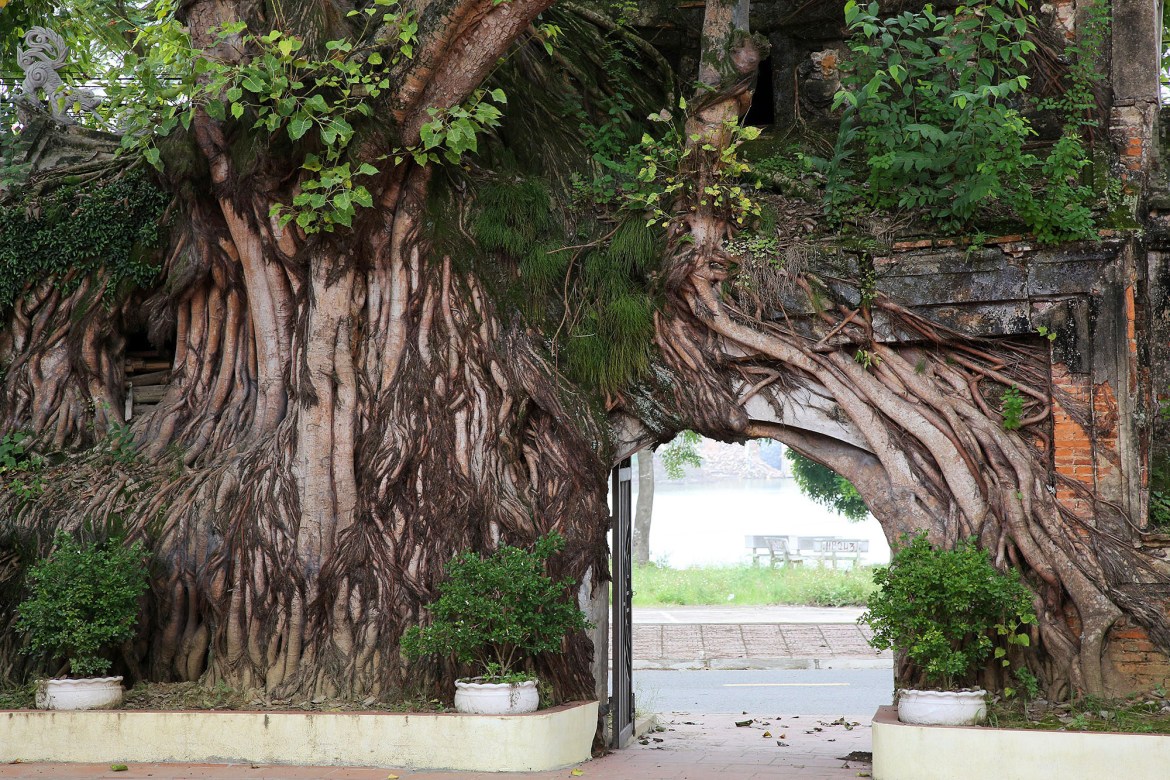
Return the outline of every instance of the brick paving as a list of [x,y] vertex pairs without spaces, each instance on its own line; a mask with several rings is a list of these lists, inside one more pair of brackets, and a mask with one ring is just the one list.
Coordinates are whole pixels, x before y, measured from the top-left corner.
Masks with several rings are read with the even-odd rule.
[[646,665],[660,662],[664,665],[691,665],[702,667],[708,660],[763,659],[865,659],[889,661],[892,654],[875,650],[866,643],[872,633],[868,626],[853,624],[706,624],[637,623],[633,627],[633,650],[635,659]]
[[[302,767],[200,764],[131,764],[126,771],[114,772],[105,764],[13,764],[0,766],[0,778],[27,780],[144,780],[314,780],[385,780],[393,776],[406,780],[547,780],[576,777],[601,780],[784,780],[840,780],[869,776],[870,763],[842,758],[854,751],[870,751],[870,724],[811,716],[742,715],[700,715],[673,713],[659,717],[660,729],[633,746],[569,768],[549,772],[512,774],[421,771],[387,768]],[[737,727],[734,722],[751,718],[751,726]]]

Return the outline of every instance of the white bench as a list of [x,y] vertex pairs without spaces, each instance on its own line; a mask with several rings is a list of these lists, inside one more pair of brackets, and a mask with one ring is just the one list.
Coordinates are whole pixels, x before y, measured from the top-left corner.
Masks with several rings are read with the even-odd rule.
[[777,562],[782,562],[785,567],[790,567],[802,563],[804,558],[795,553],[790,547],[790,540],[788,536],[749,535],[745,537],[745,546],[750,549],[753,557],[753,564],[758,564],[761,558],[767,556],[770,567],[775,568]]
[[836,537],[797,537],[797,554],[803,558],[809,558],[817,560],[820,565],[824,565],[826,560],[831,561],[833,568],[837,569],[838,561],[850,561],[853,567],[860,565],[862,553],[869,552],[869,539],[852,539]]

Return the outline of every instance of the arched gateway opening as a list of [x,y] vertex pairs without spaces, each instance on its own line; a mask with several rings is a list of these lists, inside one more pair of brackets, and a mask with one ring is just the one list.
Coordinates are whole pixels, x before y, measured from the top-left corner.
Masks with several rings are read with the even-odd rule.
[[[856,596],[868,590],[870,564],[887,562],[889,550],[879,525],[861,507],[861,517],[849,519],[803,495],[778,444],[768,449],[762,439],[743,446],[685,437],[695,447],[684,475],[664,464],[677,462],[682,439],[655,454],[645,449],[636,454],[632,480],[627,466],[616,468],[610,505],[615,508],[613,584],[613,659],[610,669],[611,745],[628,744],[630,724],[646,725],[647,715],[657,713],[661,727],[669,731],[699,727],[713,738],[736,721],[767,732],[778,713],[808,724],[806,733],[779,727],[776,732],[817,734],[817,721],[867,724],[876,707],[891,704],[892,659],[868,646],[869,629],[856,623],[863,609]],[[636,531],[648,550],[626,557],[623,495],[632,487]],[[653,503],[653,525],[643,517],[648,492]],[[824,738],[835,740],[850,730],[829,728]],[[642,745],[653,745],[654,735],[640,737]],[[645,471],[657,472],[650,483]]]

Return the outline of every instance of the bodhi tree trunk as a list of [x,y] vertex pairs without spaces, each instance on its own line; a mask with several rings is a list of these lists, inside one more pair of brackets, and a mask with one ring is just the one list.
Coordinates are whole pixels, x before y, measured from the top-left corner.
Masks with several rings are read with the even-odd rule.
[[[284,697],[365,697],[420,686],[422,667],[409,676],[396,648],[403,629],[418,622],[446,563],[457,550],[492,548],[500,540],[523,545],[553,530],[568,540],[551,573],[589,583],[606,571],[606,458],[602,432],[558,379],[536,338],[504,313],[474,275],[454,269],[459,259],[428,251],[422,223],[433,170],[407,156],[396,165],[384,160],[371,188],[376,206],[349,231],[308,235],[292,224],[281,227],[271,207],[293,202],[302,173],[279,149],[265,152],[247,123],[215,119],[201,108],[188,136],[205,178],[185,188],[182,220],[162,270],[166,284],[150,297],[105,313],[88,292],[103,279],[87,279],[68,296],[49,286],[16,304],[1,408],[6,430],[31,429],[49,447],[85,445],[123,418],[120,326],[142,307],[157,321],[173,323],[175,354],[170,385],[155,412],[133,420],[133,445],[115,454],[100,447],[46,472],[44,492],[31,501],[4,494],[6,550],[43,551],[48,530],[118,517],[132,537],[145,539],[156,557],[149,611],[138,643],[125,654],[132,674],[150,679],[219,681]],[[377,105],[394,141],[375,134],[361,142],[370,159],[416,144],[431,113],[464,101],[551,0],[416,3],[423,35],[393,90]],[[269,18],[253,4],[198,0],[183,7],[193,43],[217,58],[236,56],[211,34],[218,24],[242,19],[260,34],[279,27],[311,40],[321,26],[339,28],[344,9],[327,2],[302,4],[297,14]],[[592,696],[591,644],[577,633],[540,670],[566,699]],[[5,605],[0,675],[19,676],[24,665]],[[15,581],[23,553],[0,556],[1,580]],[[245,164],[239,146],[258,143]]]

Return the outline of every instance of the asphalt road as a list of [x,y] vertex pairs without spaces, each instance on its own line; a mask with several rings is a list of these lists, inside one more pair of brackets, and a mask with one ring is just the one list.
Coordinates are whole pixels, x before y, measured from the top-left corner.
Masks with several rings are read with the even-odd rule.
[[802,715],[864,717],[868,720],[879,706],[892,704],[893,669],[822,669],[787,671],[659,671],[639,670],[634,673],[636,707],[640,712],[747,713],[754,715]]

